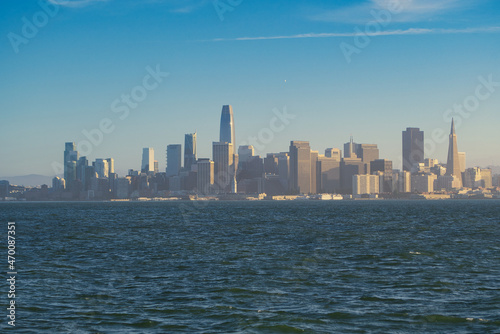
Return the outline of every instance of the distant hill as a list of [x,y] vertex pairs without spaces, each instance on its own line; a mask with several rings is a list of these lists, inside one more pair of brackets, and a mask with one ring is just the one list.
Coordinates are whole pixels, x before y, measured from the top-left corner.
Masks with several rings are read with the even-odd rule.
[[20,176],[4,177],[0,177],[0,180],[5,180],[9,181],[10,184],[15,185],[23,186],[27,187],[32,186],[39,186],[45,184],[49,186],[53,185],[52,184],[52,179],[53,177],[41,175],[33,174],[29,174],[31,175]]

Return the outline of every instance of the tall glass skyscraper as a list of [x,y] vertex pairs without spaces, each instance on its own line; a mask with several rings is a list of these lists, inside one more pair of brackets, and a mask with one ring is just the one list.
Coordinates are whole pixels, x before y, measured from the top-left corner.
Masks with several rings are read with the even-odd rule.
[[90,179],[87,175],[88,162],[87,158],[85,156],[81,157],[80,157],[77,163],[76,170],[76,178],[82,182],[83,190],[87,190],[90,183]]
[[424,132],[417,128],[408,128],[402,132],[403,145],[402,149],[403,169],[405,171],[411,171],[412,167],[415,163],[424,163]]
[[166,173],[168,177],[173,176],[178,176],[181,170],[182,157],[181,144],[173,144],[167,146],[167,164]]
[[226,142],[235,145],[235,136],[234,121],[233,110],[231,105],[224,105],[222,109],[221,117],[220,130],[220,142]]
[[76,147],[74,142],[65,142],[64,161],[64,177],[66,184],[67,189],[72,189],[73,185],[77,178],[76,171],[76,163],[79,157],[77,152]]
[[197,136],[196,132],[194,133],[185,135],[185,140],[184,161],[184,167],[187,171],[191,171],[191,166],[196,163],[197,157]]
[[[289,187],[293,194],[307,194],[312,192],[311,169],[311,151],[309,142],[305,141],[291,141],[289,150],[290,158],[290,182]],[[316,168],[315,163],[313,168]]]
[[105,159],[96,159],[94,163],[95,172],[96,172],[99,178],[108,178],[109,176],[109,168],[108,161]]
[[235,157],[233,144],[226,142],[213,142],[213,150],[214,172],[216,191],[223,193],[236,193],[236,178],[235,180],[237,162],[235,161]]

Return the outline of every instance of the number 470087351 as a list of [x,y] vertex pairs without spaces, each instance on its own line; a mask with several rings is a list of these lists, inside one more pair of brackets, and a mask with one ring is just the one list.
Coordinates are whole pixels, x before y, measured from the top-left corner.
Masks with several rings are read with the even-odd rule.
[[15,223],[13,222],[9,222],[8,225],[8,260],[9,268],[11,271],[15,270]]

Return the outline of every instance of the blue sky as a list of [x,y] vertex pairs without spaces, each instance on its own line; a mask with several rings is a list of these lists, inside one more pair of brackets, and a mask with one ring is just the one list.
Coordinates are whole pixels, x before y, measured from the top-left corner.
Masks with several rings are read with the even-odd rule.
[[[456,116],[459,150],[467,153],[467,166],[500,164],[499,144],[500,140],[500,58],[500,2],[493,0],[459,0],[275,1],[221,0],[216,2],[200,0],[152,0],[146,1],[116,0],[4,1],[1,5],[0,63],[1,69],[0,176],[32,174],[54,175],[53,162],[62,162],[65,141],[80,143],[86,139],[82,132],[97,129],[102,119],[111,119],[113,130],[103,135],[102,143],[92,145],[88,159],[113,157],[120,175],[130,168],[140,169],[142,147],[153,147],[161,170],[165,168],[165,151],[168,144],[183,143],[185,133],[197,131],[199,157],[211,157],[211,142],[217,141],[221,106],[227,103],[234,106],[237,143],[244,143],[270,126],[275,110],[285,110],[296,117],[281,131],[276,131],[259,153],[287,151],[290,140],[309,140],[313,149],[321,151],[328,147],[342,147],[352,133],[356,142],[379,144],[381,157],[393,160],[395,167],[400,167],[401,131],[408,127],[421,127],[429,141],[425,155],[444,161],[448,144],[441,132],[449,132],[449,117]],[[123,120],[111,107],[112,103],[142,84],[149,70],[158,68],[169,73]],[[453,106],[465,104],[468,109],[461,112]]]

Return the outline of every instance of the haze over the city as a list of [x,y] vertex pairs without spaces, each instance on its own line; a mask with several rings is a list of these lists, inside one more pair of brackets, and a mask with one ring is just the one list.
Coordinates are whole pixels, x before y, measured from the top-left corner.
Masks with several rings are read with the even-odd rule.
[[165,151],[168,144],[183,144],[184,134],[198,131],[198,157],[212,157],[212,141],[218,141],[220,108],[224,103],[233,105],[237,145],[253,143],[249,139],[271,128],[272,117],[285,111],[295,117],[282,129],[273,132],[272,139],[255,146],[258,154],[287,151],[291,140],[309,140],[312,149],[322,151],[328,147],[341,147],[352,135],[357,142],[377,143],[381,156],[394,161],[395,168],[401,167],[401,132],[408,127],[420,127],[427,136],[426,156],[446,162],[450,118],[455,117],[459,150],[467,153],[467,166],[500,165],[498,125],[500,121],[500,4],[493,0],[467,1],[454,0],[372,1],[241,1],[127,1],[107,0],[12,2],[2,4],[0,60],[3,65],[0,134],[0,176],[32,174],[54,175],[53,162],[62,160],[63,143],[86,141],[85,132],[106,128],[102,140],[90,149],[89,159],[113,157],[118,172],[122,174],[129,168],[140,168],[143,147],[154,147],[161,171],[165,169]]

